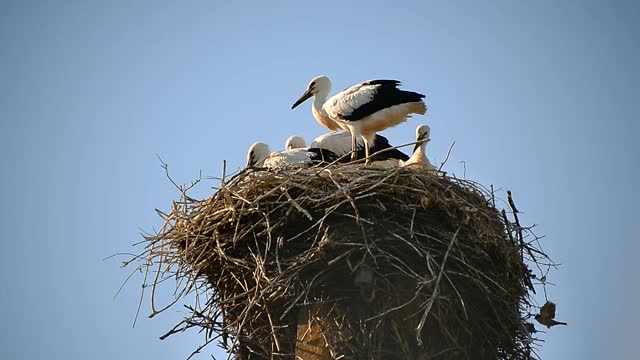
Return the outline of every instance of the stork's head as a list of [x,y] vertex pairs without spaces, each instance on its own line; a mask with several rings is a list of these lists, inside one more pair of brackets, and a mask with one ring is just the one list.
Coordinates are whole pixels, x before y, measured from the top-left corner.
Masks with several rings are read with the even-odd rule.
[[303,138],[299,136],[293,135],[288,138],[285,143],[285,150],[289,150],[299,148],[307,148],[307,144]]
[[249,149],[247,156],[247,162],[246,167],[258,166],[262,166],[265,160],[270,156],[271,152],[269,147],[267,144],[260,142],[255,142]]
[[414,149],[414,153],[422,144],[426,144],[426,142],[430,140],[430,127],[427,125],[422,124],[424,125],[419,125],[416,129],[416,140],[417,142]]
[[331,89],[331,83],[328,77],[324,76],[318,76],[311,80],[302,96],[293,104],[292,109],[296,107],[311,97],[319,94],[323,97],[327,96]]
[[422,124],[423,125],[419,125],[416,129],[416,138],[418,141],[423,140],[429,140],[430,138],[430,128],[428,125]]

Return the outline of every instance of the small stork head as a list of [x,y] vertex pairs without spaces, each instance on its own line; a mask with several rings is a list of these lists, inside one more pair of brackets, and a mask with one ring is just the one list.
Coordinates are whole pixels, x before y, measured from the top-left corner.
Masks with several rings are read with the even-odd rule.
[[430,139],[430,127],[426,125],[419,125],[416,130],[416,144],[412,155],[410,159],[406,161],[401,161],[401,166],[417,166],[421,168],[425,169],[429,171],[439,171],[429,160],[426,154],[425,149],[427,143]]
[[299,148],[307,148],[307,144],[303,138],[299,136],[293,135],[288,138],[285,143],[285,150],[289,150]]
[[324,97],[326,97],[331,89],[331,83],[328,77],[322,75],[316,77],[311,80],[302,96],[293,104],[292,109],[296,107],[311,97],[320,94]]
[[258,166],[262,166],[265,160],[270,156],[271,152],[269,147],[267,144],[260,142],[255,142],[249,149],[247,156],[247,162],[246,167]]
[[416,129],[416,140],[417,142],[414,148],[414,152],[418,150],[423,144],[427,144],[425,143],[430,140],[430,127],[427,125],[422,124],[424,125],[419,125]]

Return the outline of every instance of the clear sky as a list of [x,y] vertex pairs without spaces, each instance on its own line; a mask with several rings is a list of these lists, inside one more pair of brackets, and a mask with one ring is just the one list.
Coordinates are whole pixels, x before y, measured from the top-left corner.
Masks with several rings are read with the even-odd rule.
[[[131,245],[161,223],[153,209],[167,210],[178,194],[166,180],[156,154],[164,158],[177,182],[189,182],[202,171],[205,176],[219,175],[225,158],[231,171],[243,166],[248,146],[259,139],[278,149],[290,134],[299,134],[310,140],[324,130],[312,120],[309,103],[291,111],[290,107],[313,76],[324,74],[332,79],[335,92],[362,80],[378,78],[400,79],[405,88],[427,94],[428,114],[383,132],[394,144],[412,141],[416,124],[428,123],[432,129],[428,150],[432,160],[441,161],[452,140],[457,142],[446,169],[481,183],[512,190],[524,222],[538,224],[544,248],[563,267],[551,274],[550,298],[558,304],[558,319],[569,322],[569,326],[550,329],[540,353],[544,359],[640,359],[637,343],[640,295],[636,217],[640,163],[638,114],[633,106],[640,96],[640,6],[637,2],[547,1],[330,1],[252,2],[208,1],[4,1],[0,13],[0,114],[1,194],[0,303],[0,346],[7,359],[184,359],[203,338],[195,332],[158,340],[182,315],[177,308],[150,320],[147,299],[136,326],[132,328],[140,287],[140,278],[135,278],[114,301],[113,297],[129,272],[119,268],[121,258],[102,260],[115,253],[137,251]],[[193,193],[198,197],[211,193],[212,180]],[[208,359],[211,352],[224,356],[212,346],[198,359]]]

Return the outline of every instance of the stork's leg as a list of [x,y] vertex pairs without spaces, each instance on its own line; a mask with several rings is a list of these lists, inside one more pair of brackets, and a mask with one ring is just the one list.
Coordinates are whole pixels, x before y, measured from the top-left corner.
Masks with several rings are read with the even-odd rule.
[[365,165],[368,165],[370,162],[371,161],[369,157],[370,155],[370,147],[369,142],[367,138],[363,136],[363,138],[365,149]]
[[353,130],[351,132],[352,146],[351,161],[353,161],[357,160],[357,140],[356,135]]

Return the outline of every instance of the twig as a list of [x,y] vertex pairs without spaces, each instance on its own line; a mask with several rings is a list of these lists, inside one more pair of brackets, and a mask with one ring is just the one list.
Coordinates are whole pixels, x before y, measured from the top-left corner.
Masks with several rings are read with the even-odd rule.
[[441,172],[443,167],[446,163],[448,160],[451,153],[452,149],[455,144],[455,140],[449,147],[445,158],[438,168],[438,172]]
[[442,262],[440,268],[438,275],[435,282],[435,286],[432,294],[428,301],[422,317],[416,329],[416,339],[418,346],[422,346],[422,338],[421,333],[422,329],[431,310],[433,304],[435,300],[439,294],[439,287],[447,260],[449,256],[451,250],[457,239],[461,227],[460,225],[452,237],[452,238],[446,251]]

